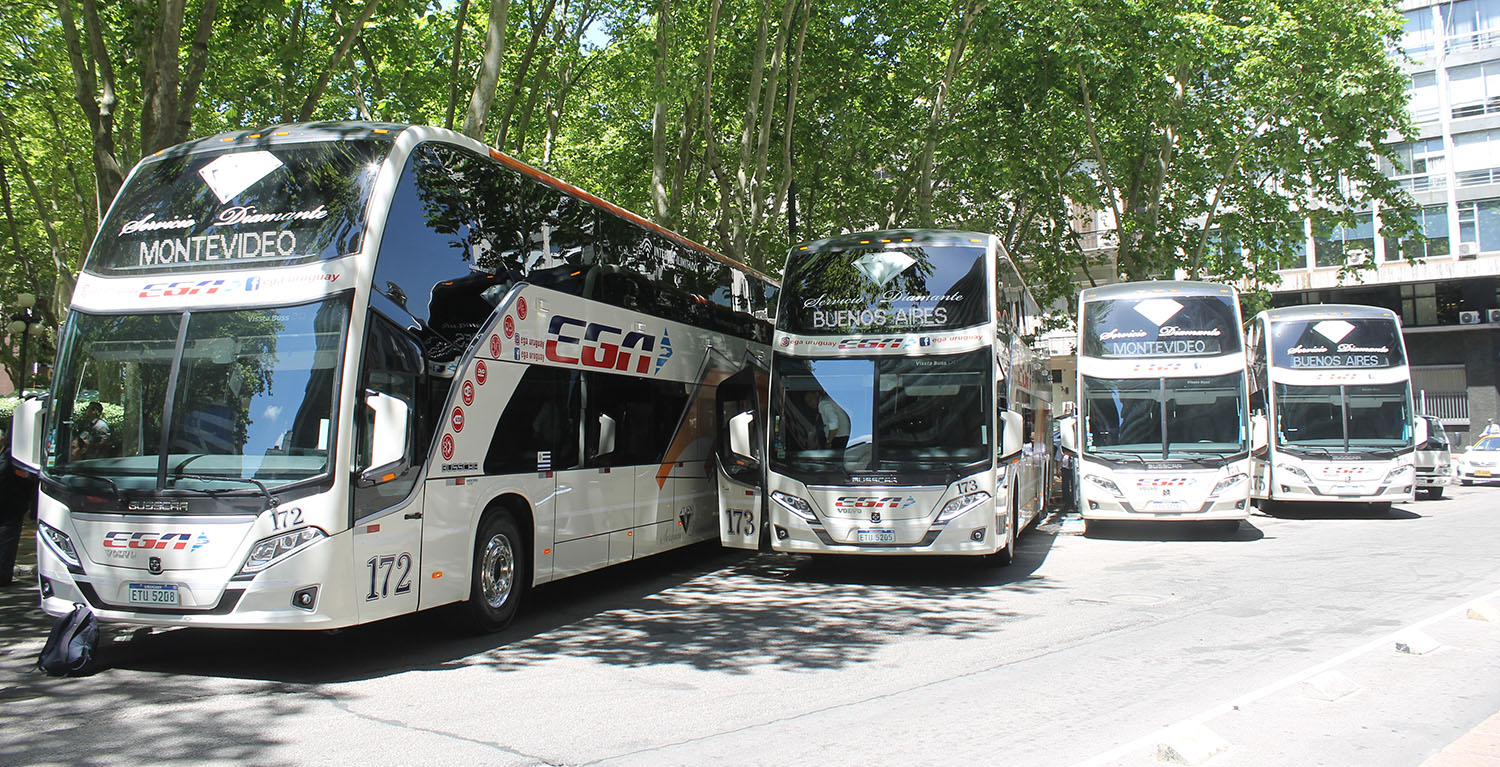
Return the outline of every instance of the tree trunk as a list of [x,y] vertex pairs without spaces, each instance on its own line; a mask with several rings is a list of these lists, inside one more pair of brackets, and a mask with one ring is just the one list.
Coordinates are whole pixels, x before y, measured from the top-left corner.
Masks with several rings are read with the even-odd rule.
[[[57,0],[59,19],[75,81],[74,96],[88,120],[92,139],[96,184],[95,219],[99,218],[103,210],[113,199],[124,180],[114,139],[114,116],[118,105],[111,62],[104,47],[94,0],[83,0],[85,26],[92,62],[86,63],[73,14],[72,0]],[[94,67],[98,68],[99,75],[96,80]],[[97,101],[95,91],[102,91]]]
[[365,7],[359,16],[343,29],[336,49],[329,62],[320,73],[318,79],[308,94],[298,115],[298,122],[304,122],[310,120],[333,74],[354,44],[365,25],[378,9],[380,0],[367,0]]
[[540,39],[551,17],[557,0],[548,0],[547,7],[540,16],[533,19],[533,28],[531,37],[515,77],[500,124],[495,145],[503,151],[506,144],[509,126]]
[[954,41],[950,51],[943,78],[934,99],[927,129],[927,135],[923,143],[917,169],[916,190],[916,219],[918,224],[925,227],[933,225],[932,201],[935,185],[933,177],[936,146],[939,132],[945,121],[950,94],[960,68],[969,35],[980,14],[986,7],[987,2],[973,2],[960,6],[960,15]]
[[213,21],[216,15],[219,0],[204,0],[191,46],[187,69],[182,87],[180,102],[183,107],[179,112],[172,138],[172,144],[184,142],[190,136],[192,127],[192,111],[197,102],[203,76],[206,71],[208,55],[208,45],[211,37]]
[[666,68],[670,53],[669,38],[670,0],[661,0],[656,20],[656,65],[654,75],[654,94],[652,118],[652,168],[650,188],[656,219],[662,225],[671,229],[674,225],[669,196],[667,179],[666,118],[668,93]]
[[457,12],[454,29],[449,78],[449,92],[444,127],[451,130],[454,125],[456,106],[459,91],[458,80],[459,67],[462,54],[463,31],[466,21],[470,0],[461,0]]
[[489,112],[495,96],[507,33],[509,0],[492,0],[491,11],[486,36],[486,42],[481,65],[472,94],[462,133],[482,142]]
[[13,127],[6,120],[2,126],[7,144],[16,162],[24,182],[37,210],[39,218],[47,234],[50,245],[50,255],[57,278],[54,286],[51,307],[63,307],[69,304],[76,278],[63,257],[63,245],[51,212],[44,203],[45,198],[40,193],[30,171],[30,168],[19,148]]

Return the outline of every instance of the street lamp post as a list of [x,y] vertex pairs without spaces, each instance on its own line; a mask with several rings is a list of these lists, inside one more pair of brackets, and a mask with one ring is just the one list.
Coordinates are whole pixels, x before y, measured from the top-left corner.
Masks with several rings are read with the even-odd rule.
[[31,374],[29,368],[29,337],[40,333],[42,329],[39,318],[33,310],[36,303],[36,295],[28,293],[21,293],[16,296],[16,305],[22,310],[13,315],[7,328],[13,338],[19,334],[21,338],[21,378],[17,387],[18,394],[24,396]]

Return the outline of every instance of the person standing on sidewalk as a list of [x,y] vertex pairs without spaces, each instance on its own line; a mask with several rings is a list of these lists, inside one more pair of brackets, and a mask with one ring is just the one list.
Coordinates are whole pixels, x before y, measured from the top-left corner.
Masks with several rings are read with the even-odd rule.
[[1494,435],[1500,434],[1500,425],[1497,425],[1494,418],[1489,418],[1487,424],[1479,436],[1482,438]]
[[10,459],[10,441],[8,430],[0,434],[0,587],[9,586],[13,581],[22,525],[29,506],[26,494],[28,482],[18,475]]

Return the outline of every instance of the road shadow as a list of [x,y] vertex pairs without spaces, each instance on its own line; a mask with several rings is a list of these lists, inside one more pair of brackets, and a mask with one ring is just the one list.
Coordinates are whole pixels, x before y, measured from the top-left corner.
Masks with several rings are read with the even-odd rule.
[[1422,518],[1421,514],[1402,506],[1393,506],[1388,510],[1377,510],[1364,503],[1305,503],[1284,501],[1270,504],[1263,504],[1258,513],[1274,518],[1300,520],[1335,519],[1362,520],[1409,520]]
[[1093,520],[1086,523],[1085,536],[1092,539],[1151,541],[1199,541],[1252,542],[1264,539],[1264,532],[1248,520],[1241,521],[1231,529],[1227,523],[1150,520],[1109,521]]
[[0,651],[29,646],[31,657],[7,659],[3,673],[15,680],[5,693],[18,701],[40,699],[58,687],[107,689],[121,678],[151,674],[150,689],[197,677],[246,680],[300,687],[371,679],[414,670],[435,670],[478,665],[505,672],[571,656],[627,667],[679,664],[699,669],[748,674],[759,669],[805,670],[844,667],[872,660],[885,644],[916,635],[963,637],[1002,631],[1005,623],[1025,616],[999,607],[1007,596],[1056,587],[1035,573],[1054,543],[1056,532],[1033,528],[1023,535],[1012,566],[986,569],[973,558],[886,557],[842,558],[825,562],[798,555],[725,551],[713,541],[543,586],[532,593],[517,622],[503,632],[481,636],[460,636],[449,629],[434,610],[334,632],[220,630],[185,628],[142,630],[108,627],[100,652],[101,670],[87,679],[53,680],[26,669],[51,622],[38,610],[34,585],[19,593],[0,593]]

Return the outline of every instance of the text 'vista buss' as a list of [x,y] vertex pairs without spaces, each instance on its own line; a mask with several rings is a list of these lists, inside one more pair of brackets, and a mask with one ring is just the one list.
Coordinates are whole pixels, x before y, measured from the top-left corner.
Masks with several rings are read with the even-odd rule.
[[126,180],[85,263],[62,336],[50,400],[17,411],[16,455],[40,467],[39,570],[44,610],[55,615],[84,602],[105,622],[230,627],[336,628],[450,603],[481,630],[505,625],[529,587],[716,536],[716,399],[763,402],[774,281],[451,131],[398,125],[324,124],[230,134],[169,149],[141,162]]
[[1079,296],[1078,421],[1063,428],[1065,440],[1077,443],[1080,508],[1084,521],[1149,520],[1207,521],[1233,527],[1248,516],[1248,429],[1246,413],[1245,365],[1237,294],[1233,288],[1212,283],[1151,281],[1084,289]]
[[1050,407],[1040,364],[1029,344],[1040,323],[1037,306],[996,238],[991,235],[929,230],[899,230],[840,236],[792,249],[785,269],[772,361],[767,481],[771,546],[778,551],[810,553],[992,555],[992,562],[1010,562],[1019,532],[1043,512],[1048,455],[1038,441],[1050,436]]
[[1255,424],[1254,497],[1265,503],[1288,501],[1331,503],[1368,503],[1386,510],[1394,502],[1412,502],[1416,480],[1413,457],[1417,445],[1426,441],[1427,422],[1414,417],[1406,354],[1399,319],[1391,310],[1357,305],[1317,305],[1272,309],[1259,313],[1248,326],[1252,378],[1250,402]]

